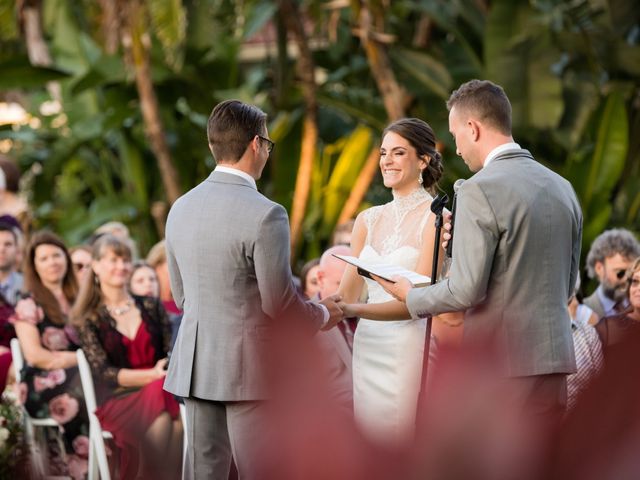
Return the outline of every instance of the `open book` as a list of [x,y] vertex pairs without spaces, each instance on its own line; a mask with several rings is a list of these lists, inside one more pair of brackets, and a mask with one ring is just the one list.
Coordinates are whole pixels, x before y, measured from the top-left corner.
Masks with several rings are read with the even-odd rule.
[[430,277],[422,275],[407,269],[395,265],[383,263],[376,263],[364,261],[356,257],[343,255],[338,255],[332,254],[337,258],[357,267],[359,274],[368,278],[372,278],[371,273],[386,280],[391,281],[393,276],[398,275],[407,278],[414,286],[419,287],[427,286],[431,284]]

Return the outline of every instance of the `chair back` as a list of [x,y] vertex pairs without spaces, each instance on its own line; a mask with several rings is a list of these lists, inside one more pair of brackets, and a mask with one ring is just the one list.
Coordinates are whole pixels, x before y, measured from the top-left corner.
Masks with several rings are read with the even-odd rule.
[[79,372],[84,395],[85,401],[89,414],[93,414],[97,407],[94,384],[90,366],[82,349],[78,349],[76,352]]
[[24,364],[24,359],[18,338],[12,338],[10,341],[10,348],[12,356],[12,360],[14,368],[16,381],[19,383],[21,380],[21,375]]

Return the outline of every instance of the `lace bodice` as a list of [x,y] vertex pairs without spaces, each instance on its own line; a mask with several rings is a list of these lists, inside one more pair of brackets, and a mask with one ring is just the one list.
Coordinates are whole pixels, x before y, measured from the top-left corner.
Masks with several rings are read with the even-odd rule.
[[[403,197],[394,195],[394,200],[384,205],[370,208],[364,212],[364,219],[367,230],[367,234],[364,247],[360,254],[360,258],[372,262],[391,263],[412,270],[416,269],[422,245],[423,232],[427,221],[431,213],[430,208],[432,197],[424,189],[420,188]],[[369,296],[368,303],[381,303],[390,300],[391,296],[384,291],[377,282],[365,278]]]
[[364,212],[364,219],[367,230],[365,245],[369,245],[382,256],[385,256],[401,247],[409,246],[420,250],[424,228],[430,215],[431,195],[422,188],[418,188],[405,196],[398,196],[394,194],[394,200],[384,205],[370,208]]

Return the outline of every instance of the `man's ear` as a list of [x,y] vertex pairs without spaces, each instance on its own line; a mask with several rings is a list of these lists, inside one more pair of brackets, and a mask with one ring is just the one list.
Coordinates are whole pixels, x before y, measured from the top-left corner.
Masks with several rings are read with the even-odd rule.
[[604,275],[604,263],[599,261],[597,261],[594,266],[594,269],[599,279],[602,279]]
[[317,281],[318,281],[318,285],[321,289],[323,287],[325,279],[326,279],[326,274],[322,269],[318,268],[316,275]]
[[468,121],[468,125],[470,129],[470,131],[471,137],[473,141],[478,141],[480,136],[480,123],[473,119],[469,119]]

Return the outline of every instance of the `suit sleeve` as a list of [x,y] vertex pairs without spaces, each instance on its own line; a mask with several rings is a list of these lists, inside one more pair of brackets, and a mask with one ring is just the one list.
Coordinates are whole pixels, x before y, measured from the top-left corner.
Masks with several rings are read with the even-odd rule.
[[432,286],[412,289],[407,298],[407,306],[412,318],[423,318],[429,314],[436,315],[447,312],[463,311],[479,303],[485,298],[495,253],[500,239],[500,235],[493,210],[480,186],[476,183],[467,181],[458,192],[458,203],[455,222],[455,233],[453,239],[452,264],[450,273],[447,279]]
[[571,298],[573,294],[579,272],[582,237],[583,221],[581,209],[571,186],[568,187],[572,190],[573,201],[575,208],[575,222],[572,231],[572,245],[571,268],[569,286],[569,290],[567,298]]
[[283,315],[292,318],[311,318],[314,324],[318,327],[322,326],[323,313],[321,307],[304,301],[296,289],[292,279],[290,264],[290,243],[288,218],[285,209],[279,205],[274,205],[265,215],[259,225],[254,250],[254,261],[256,277],[261,298],[262,309],[270,318],[278,318]]
[[165,242],[166,248],[167,264],[169,268],[171,292],[177,307],[182,311],[184,308],[184,289],[179,267],[177,262],[169,239],[167,238]]

